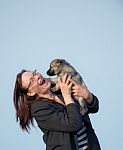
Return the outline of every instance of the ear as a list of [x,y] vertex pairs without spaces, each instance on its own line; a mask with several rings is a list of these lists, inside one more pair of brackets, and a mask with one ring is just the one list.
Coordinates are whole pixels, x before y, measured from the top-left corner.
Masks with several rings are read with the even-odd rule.
[[28,92],[27,95],[30,96],[34,96],[35,94],[35,92]]

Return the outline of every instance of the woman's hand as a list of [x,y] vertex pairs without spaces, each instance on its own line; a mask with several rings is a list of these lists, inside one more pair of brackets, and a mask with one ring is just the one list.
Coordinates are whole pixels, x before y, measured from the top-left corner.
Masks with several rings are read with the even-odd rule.
[[79,84],[73,80],[71,79],[69,80],[73,83],[72,90],[72,94],[75,96],[83,97],[86,101],[87,100],[88,103],[91,103],[93,98],[91,93],[88,89],[84,82],[82,83],[84,84]]
[[58,81],[62,94],[63,97],[66,105],[70,103],[74,103],[74,101],[71,96],[71,94],[72,90],[71,92],[72,84],[73,84],[70,79],[71,79],[71,76],[68,76],[68,74],[65,74],[61,79],[59,76]]

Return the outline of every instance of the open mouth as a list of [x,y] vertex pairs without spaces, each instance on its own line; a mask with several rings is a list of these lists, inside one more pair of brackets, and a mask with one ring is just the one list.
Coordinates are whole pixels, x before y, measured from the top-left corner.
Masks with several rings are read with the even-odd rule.
[[46,84],[44,83],[47,82],[43,79],[44,80],[40,81],[40,85]]

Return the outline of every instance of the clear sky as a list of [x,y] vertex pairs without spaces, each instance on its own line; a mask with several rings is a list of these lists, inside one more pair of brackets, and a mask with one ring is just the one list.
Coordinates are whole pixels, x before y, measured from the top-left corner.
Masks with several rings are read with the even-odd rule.
[[123,148],[123,119],[122,115],[123,105],[123,48],[123,0],[45,0],[0,0],[0,71],[0,90],[1,88],[0,97],[1,102],[0,109],[0,150],[43,150],[45,146],[42,140],[42,135],[35,122],[36,128],[32,128],[30,134],[22,132],[17,122],[16,124],[15,111],[13,105],[13,91],[16,74],[22,69],[38,70],[45,76],[51,60],[55,58],[63,58],[70,62],[82,76],[89,89],[99,98],[100,104],[100,109],[98,113],[94,115],[90,115],[93,126],[101,144],[102,150],[115,150]]

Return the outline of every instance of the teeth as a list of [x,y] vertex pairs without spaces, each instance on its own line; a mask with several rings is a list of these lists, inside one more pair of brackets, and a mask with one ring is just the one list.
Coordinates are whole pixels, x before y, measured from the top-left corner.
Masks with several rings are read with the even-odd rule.
[[45,82],[44,78],[42,84],[46,83]]
[[40,80],[40,85],[42,85],[43,81],[44,80]]
[[44,79],[40,81],[40,85],[42,85],[46,82],[45,81]]

